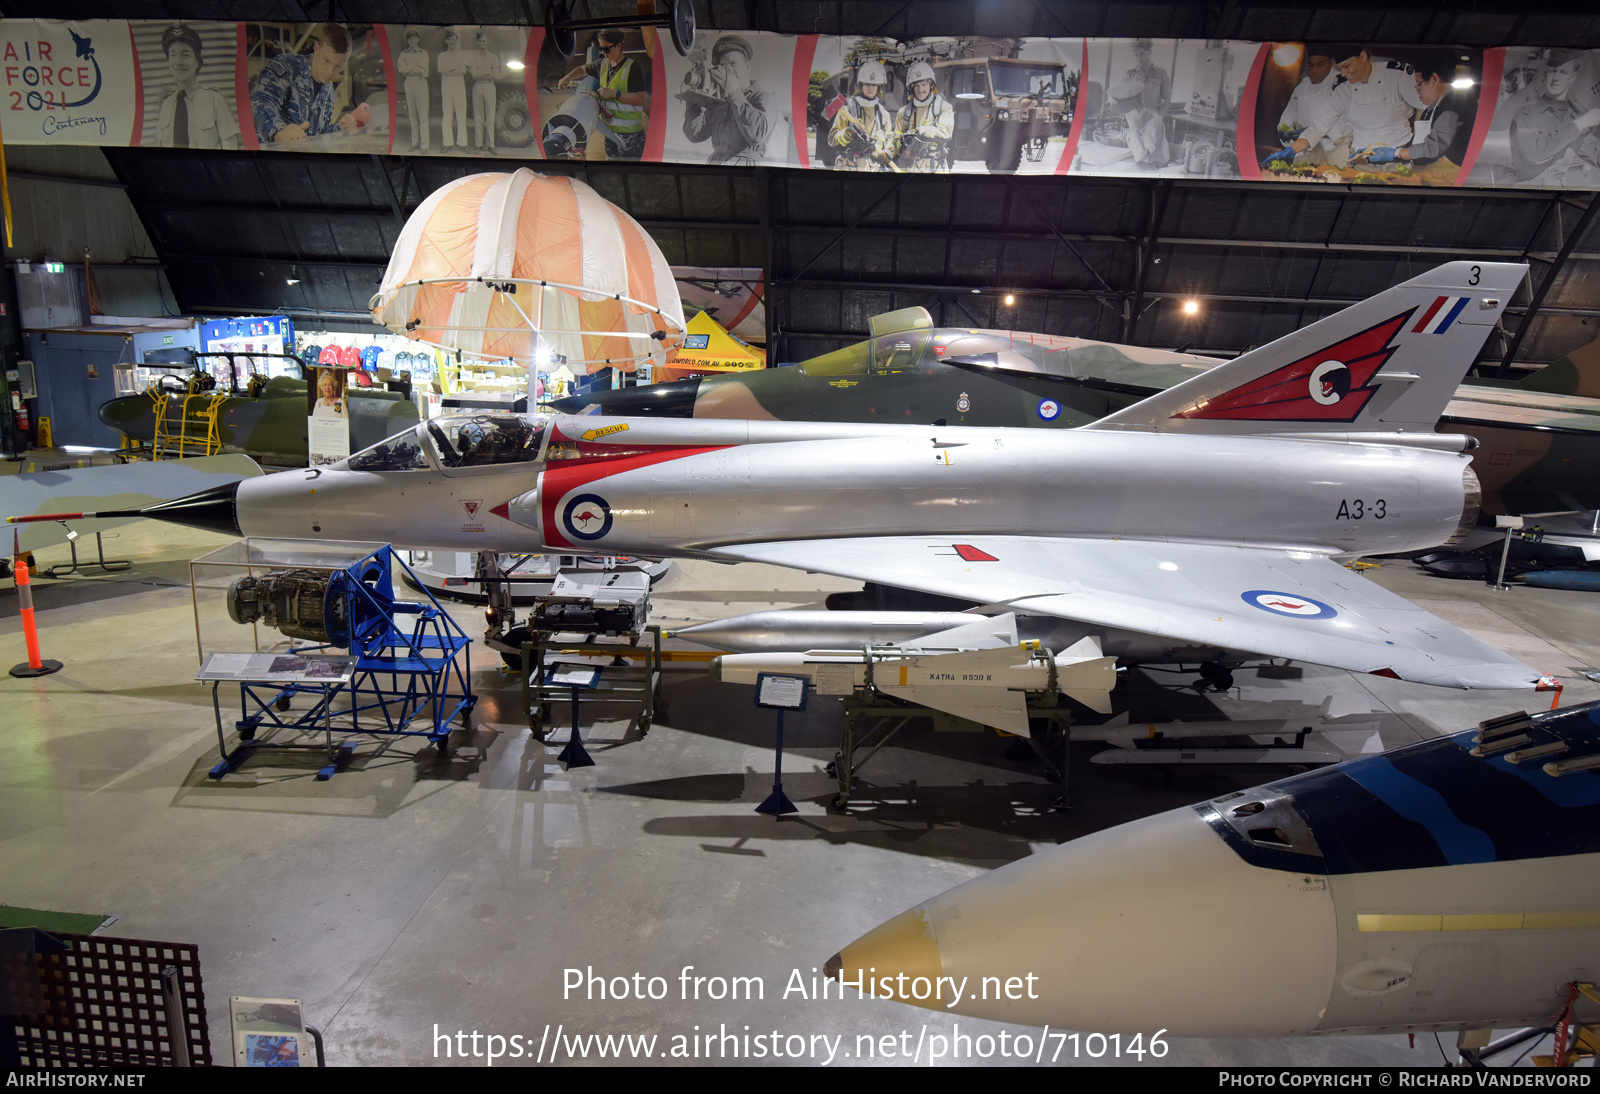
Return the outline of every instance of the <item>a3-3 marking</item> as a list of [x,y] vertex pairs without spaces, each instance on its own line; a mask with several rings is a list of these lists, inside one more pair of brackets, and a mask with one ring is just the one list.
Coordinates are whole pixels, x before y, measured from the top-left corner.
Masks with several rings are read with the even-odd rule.
[[1342,499],[1335,519],[1347,520],[1358,520],[1370,517],[1374,519],[1384,519],[1387,515],[1387,505],[1385,499],[1380,498],[1370,502],[1359,499]]

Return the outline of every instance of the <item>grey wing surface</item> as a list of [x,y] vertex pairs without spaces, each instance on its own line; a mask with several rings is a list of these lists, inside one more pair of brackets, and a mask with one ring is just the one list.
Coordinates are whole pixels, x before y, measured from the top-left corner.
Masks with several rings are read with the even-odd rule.
[[1107,539],[983,536],[960,539],[902,536],[751,543],[718,547],[715,553],[732,559],[770,563],[1004,606],[1019,612],[1053,616],[1359,672],[1376,672],[1419,683],[1474,689],[1531,688],[1541,673],[1320,554],[1271,548]]

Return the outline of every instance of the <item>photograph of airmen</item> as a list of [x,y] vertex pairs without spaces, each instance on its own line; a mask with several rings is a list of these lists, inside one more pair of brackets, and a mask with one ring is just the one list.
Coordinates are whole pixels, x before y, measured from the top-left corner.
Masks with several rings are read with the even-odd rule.
[[238,150],[242,145],[235,97],[236,23],[165,23],[153,21],[131,23],[144,89],[144,114],[140,144],[150,146]]
[[[409,26],[404,32],[405,48],[395,53],[395,67],[402,82],[400,88],[408,131],[409,143],[405,150],[412,152],[428,152],[431,144],[429,119],[431,99],[430,89],[431,57],[421,46],[422,29]],[[400,140],[399,123],[397,118],[396,129],[396,145]]]
[[[1082,53],[1081,40],[984,38],[968,37],[902,41],[870,36],[848,37],[819,36],[813,56],[804,108],[805,146],[811,165],[851,170],[936,172],[1055,173],[1070,132]],[[879,107],[890,117],[891,131],[886,141],[866,119],[880,119]]]
[[741,165],[786,165],[796,162],[789,94],[796,39],[791,36],[753,32],[719,34],[698,44],[687,59],[670,49],[658,53],[670,94],[665,123],[665,159],[674,162]]
[[1071,168],[1077,173],[1239,178],[1236,138],[1239,107],[1258,47],[1256,43],[1193,39],[1091,40],[1088,50],[1089,82],[1084,102],[1085,122]]
[[1504,64],[1494,115],[1468,180],[1475,185],[1511,185],[1565,189],[1594,189],[1600,186],[1600,50],[1506,48]]
[[1271,43],[1258,94],[1254,136],[1262,177],[1418,185],[1455,185],[1462,165],[1467,162],[1477,111],[1482,53],[1410,47],[1391,57],[1352,43]]
[[525,87],[526,30],[516,27],[449,26],[445,27],[389,26],[385,28],[397,79],[395,153],[467,154],[481,156],[521,154],[534,143],[534,125]]

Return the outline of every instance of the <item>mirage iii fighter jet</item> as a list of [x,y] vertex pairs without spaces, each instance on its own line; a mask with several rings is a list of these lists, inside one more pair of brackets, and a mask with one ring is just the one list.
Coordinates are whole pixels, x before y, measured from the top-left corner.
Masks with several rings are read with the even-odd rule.
[[145,509],[143,515],[258,536],[387,541],[423,549],[584,552],[765,562],[941,594],[1015,611],[1164,636],[1177,645],[1203,645],[1466,689],[1533,687],[1541,674],[1344,568],[1346,559],[1437,546],[1473,527],[1479,496],[1464,437],[1434,433],[1434,423],[1524,275],[1521,265],[1459,262],[1445,265],[1083,428],[1042,430],[882,424],[495,416],[434,420],[328,467],[286,472]]

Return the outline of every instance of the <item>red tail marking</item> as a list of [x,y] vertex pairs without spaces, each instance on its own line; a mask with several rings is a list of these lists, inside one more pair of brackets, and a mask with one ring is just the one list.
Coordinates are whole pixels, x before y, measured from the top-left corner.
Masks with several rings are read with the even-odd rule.
[[[1388,344],[1415,309],[1394,317],[1215,396],[1197,408],[1173,416],[1198,419],[1353,422],[1376,390],[1365,386],[1388,360],[1396,348]],[[1311,397],[1309,387],[1312,371],[1329,360],[1343,363],[1350,372],[1350,391],[1332,403],[1320,403]]]
[[971,545],[965,544],[953,544],[954,548],[960,557],[965,561],[982,562],[999,561],[997,558]]

